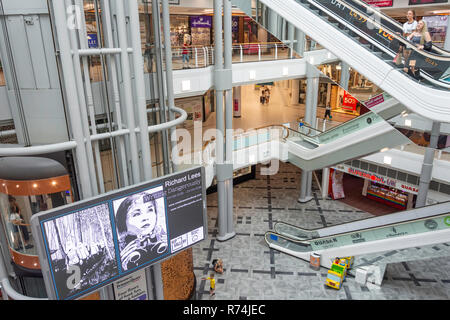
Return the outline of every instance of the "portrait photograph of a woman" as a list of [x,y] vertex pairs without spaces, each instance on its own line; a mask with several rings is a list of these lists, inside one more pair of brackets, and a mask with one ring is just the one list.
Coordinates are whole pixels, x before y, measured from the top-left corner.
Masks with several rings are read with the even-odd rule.
[[121,266],[122,272],[126,272],[146,264],[163,255],[168,252],[168,240],[166,226],[166,214],[165,201],[161,187],[158,187],[122,198],[113,201],[117,237],[119,244]]

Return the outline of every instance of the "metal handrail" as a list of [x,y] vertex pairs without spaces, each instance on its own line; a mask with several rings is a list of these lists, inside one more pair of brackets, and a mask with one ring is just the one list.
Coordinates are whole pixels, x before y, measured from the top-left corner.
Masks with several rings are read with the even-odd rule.
[[[441,56],[430,53],[419,49],[410,42],[402,37],[398,36],[395,31],[383,26],[374,19],[367,16],[367,15],[358,12],[359,15],[371,23],[379,28],[384,30],[390,33],[390,35],[410,49],[419,53],[420,54],[430,58],[442,61],[450,61],[450,56]],[[313,5],[320,8],[323,11],[337,20],[336,14],[331,15],[328,10],[321,5],[313,0],[305,0]],[[341,0],[333,0],[341,4],[352,11],[353,7],[352,7]],[[349,25],[348,21],[344,21],[346,22],[342,24]]]
[[[359,0],[351,0],[364,7],[367,9],[372,10],[372,12],[378,16],[383,18],[383,19],[387,20],[393,24],[398,26],[399,28],[403,29],[403,26],[399,22],[387,15],[386,15],[380,11],[377,7],[373,7]],[[443,54],[444,55],[450,56],[450,52],[438,47],[434,45],[433,44],[433,49]],[[442,41],[434,41],[437,42],[444,42]],[[356,10],[360,11],[359,9],[355,8]]]

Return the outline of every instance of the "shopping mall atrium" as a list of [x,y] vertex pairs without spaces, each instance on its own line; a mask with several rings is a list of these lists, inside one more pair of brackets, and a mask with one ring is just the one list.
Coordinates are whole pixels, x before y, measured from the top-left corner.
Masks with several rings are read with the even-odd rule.
[[450,31],[450,0],[0,0],[0,300],[450,300]]

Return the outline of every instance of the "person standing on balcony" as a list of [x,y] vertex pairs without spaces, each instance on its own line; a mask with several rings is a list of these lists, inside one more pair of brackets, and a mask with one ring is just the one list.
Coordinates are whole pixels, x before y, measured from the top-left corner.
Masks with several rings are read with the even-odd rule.
[[331,121],[332,118],[331,113],[331,106],[328,104],[327,104],[325,109],[324,120],[327,118],[327,115]]
[[186,41],[183,45],[182,50],[182,57],[183,69],[188,69],[189,67],[189,54],[188,45]]

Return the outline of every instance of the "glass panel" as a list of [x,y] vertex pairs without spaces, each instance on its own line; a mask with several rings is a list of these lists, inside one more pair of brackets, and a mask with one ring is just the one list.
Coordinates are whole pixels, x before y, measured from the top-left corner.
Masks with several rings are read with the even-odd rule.
[[[22,195],[10,195],[0,192],[0,210],[4,225],[6,229],[6,233],[9,245],[13,250],[30,255],[37,255],[34,239],[31,232],[30,221],[32,215],[47,210],[73,202],[72,201],[71,192],[69,190],[61,192],[57,192],[49,194],[33,195],[26,196]],[[27,188],[26,184],[30,184],[28,188],[38,188],[38,182],[21,182],[16,188]]]
[[401,181],[405,181],[406,183],[406,178],[407,174],[402,172],[398,172],[397,175],[397,179]]

